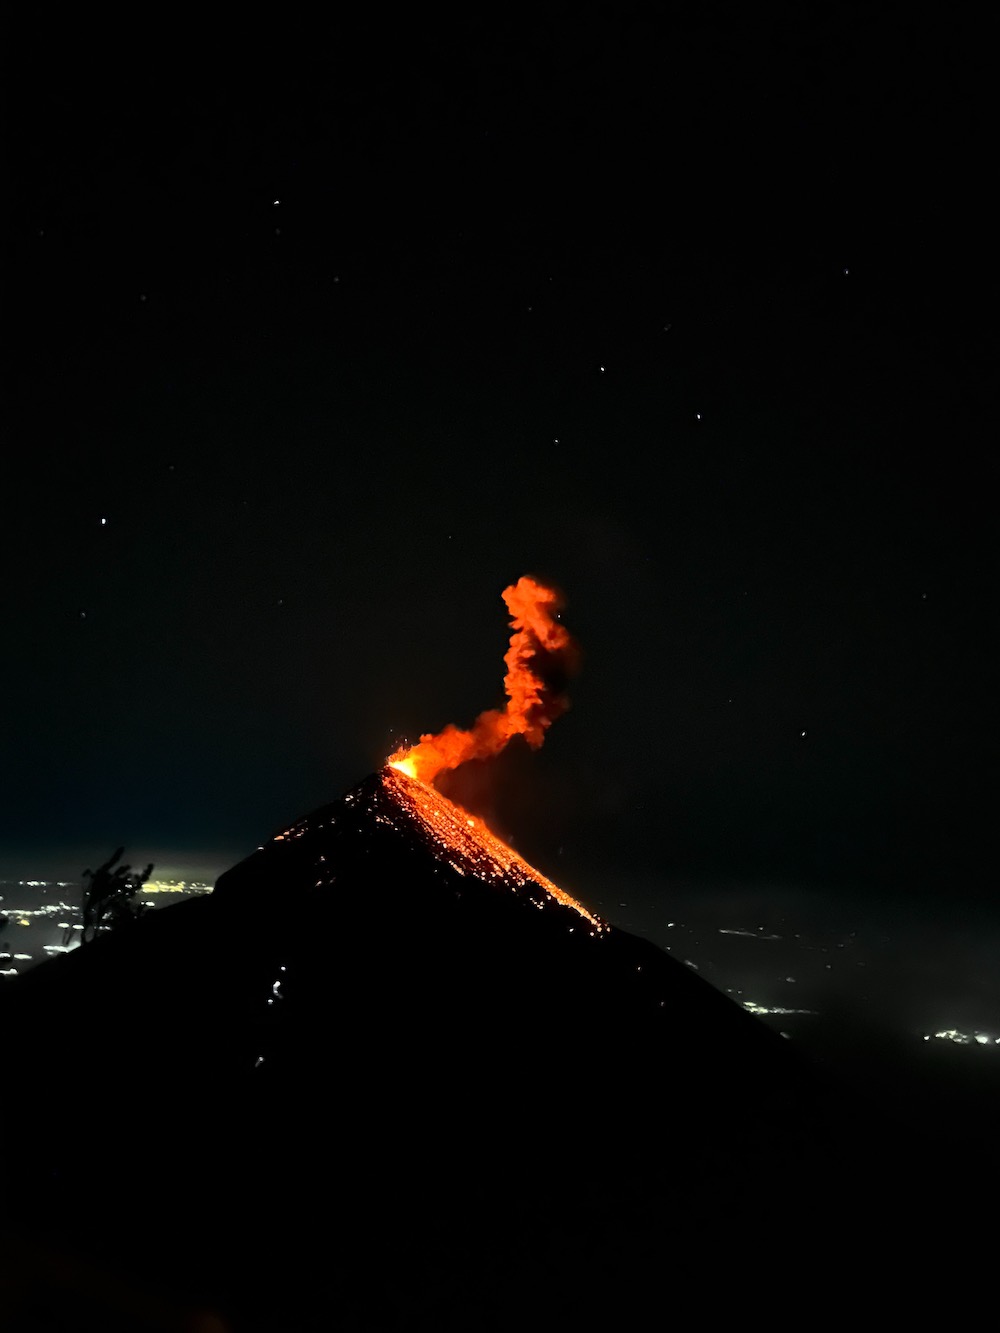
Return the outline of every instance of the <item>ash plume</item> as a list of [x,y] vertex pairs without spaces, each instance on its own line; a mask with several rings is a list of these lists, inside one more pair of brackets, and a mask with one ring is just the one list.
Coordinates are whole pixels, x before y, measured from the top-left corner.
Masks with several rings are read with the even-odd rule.
[[468,730],[449,724],[440,732],[423,734],[418,744],[395,752],[387,762],[410,776],[429,784],[439,774],[472,760],[488,759],[500,753],[514,736],[521,736],[534,750],[542,746],[548,726],[570,706],[565,686],[578,665],[579,651],[573,639],[557,617],[563,602],[558,591],[524,575],[501,594],[510,614],[512,632],[505,662],[507,669],[504,682],[508,703],[502,708],[483,711]]

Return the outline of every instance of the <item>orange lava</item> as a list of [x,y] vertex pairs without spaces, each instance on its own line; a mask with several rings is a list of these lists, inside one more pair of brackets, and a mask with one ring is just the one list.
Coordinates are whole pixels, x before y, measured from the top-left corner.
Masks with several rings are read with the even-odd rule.
[[515,735],[523,736],[532,748],[540,747],[550,724],[569,706],[562,685],[576,664],[577,651],[574,641],[556,617],[561,603],[558,592],[525,575],[501,594],[511,616],[512,637],[505,657],[507,706],[482,712],[467,731],[450,724],[437,734],[423,734],[418,745],[398,750],[387,761],[392,767],[427,784],[438,775],[470,760],[489,758],[501,752]]
[[484,822],[455,804],[431,786],[409,775],[399,765],[391,764],[382,771],[382,783],[392,802],[415,822],[432,845],[434,854],[461,875],[471,874],[485,882],[498,883],[525,894],[540,909],[552,901],[574,910],[590,924],[592,935],[607,930],[606,924],[529,864],[489,829]]

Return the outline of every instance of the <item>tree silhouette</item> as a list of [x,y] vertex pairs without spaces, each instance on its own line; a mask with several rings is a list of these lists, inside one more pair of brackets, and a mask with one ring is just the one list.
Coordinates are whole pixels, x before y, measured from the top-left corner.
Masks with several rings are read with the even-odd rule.
[[132,871],[129,863],[115,867],[124,852],[124,847],[119,847],[108,860],[93,871],[88,869],[83,872],[83,878],[91,882],[83,890],[83,927],[81,943],[89,942],[100,932],[119,928],[134,922],[146,911],[148,904],[135,902],[135,896],[152,873],[153,863],[149,863],[141,873]]

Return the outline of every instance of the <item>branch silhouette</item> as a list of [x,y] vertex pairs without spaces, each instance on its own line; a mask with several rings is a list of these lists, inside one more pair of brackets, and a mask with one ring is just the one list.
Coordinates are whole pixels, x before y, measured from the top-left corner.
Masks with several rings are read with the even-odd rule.
[[147,910],[149,904],[136,902],[135,898],[152,872],[153,863],[149,863],[142,872],[133,871],[128,863],[118,865],[125,849],[119,846],[110,858],[94,871],[88,869],[83,872],[83,879],[90,882],[83,887],[83,927],[81,942],[88,943],[100,933],[132,924]]

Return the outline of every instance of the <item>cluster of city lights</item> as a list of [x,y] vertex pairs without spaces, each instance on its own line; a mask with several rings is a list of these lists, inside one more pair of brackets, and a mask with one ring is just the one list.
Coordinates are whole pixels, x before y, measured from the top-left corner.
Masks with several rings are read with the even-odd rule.
[[1000,1046],[1000,1036],[995,1037],[987,1033],[977,1032],[968,1033],[955,1029],[947,1029],[930,1034],[924,1034],[923,1041],[938,1040],[947,1041],[960,1045]]
[[742,1002],[743,1007],[749,1012],[758,1016],[769,1015],[813,1015],[817,1011],[801,1008],[793,1008],[778,1006],[769,1007],[760,1005],[752,1001],[747,1000]]
[[143,894],[205,894],[212,892],[212,886],[206,883],[171,880],[159,880],[157,881],[148,881],[140,888]]
[[[61,899],[45,902],[40,906],[6,906],[4,895],[0,895],[3,917],[9,926],[36,927],[34,934],[29,931],[28,937],[35,940],[35,953],[0,948],[0,977],[15,977],[25,970],[14,963],[33,963],[44,955],[51,957],[72,951],[79,947],[79,935],[83,930],[80,903],[72,904]],[[212,886],[203,882],[165,879],[146,883],[142,887],[142,894],[174,894],[186,896],[212,893]],[[61,881],[21,880],[4,882],[2,887],[36,890],[80,888],[77,884]],[[37,940],[39,927],[49,926],[63,932],[62,941],[43,943],[39,952]]]

